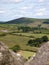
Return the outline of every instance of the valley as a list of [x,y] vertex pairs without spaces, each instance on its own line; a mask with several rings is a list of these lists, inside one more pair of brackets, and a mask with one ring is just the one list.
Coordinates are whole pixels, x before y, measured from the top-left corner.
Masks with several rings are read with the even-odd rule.
[[[32,40],[33,41],[35,39],[35,40],[39,38],[42,38],[43,36],[47,36],[49,41],[49,24],[46,23],[44,22],[45,21],[49,22],[49,19],[48,20],[47,19],[32,19],[32,18],[21,18],[16,20],[16,19],[8,22],[5,22],[3,23],[4,22],[0,23],[0,41],[4,42],[9,48],[10,49],[16,51],[17,49],[18,53],[22,54],[23,57],[25,57],[27,59],[30,57],[35,54],[34,53],[36,53],[37,51],[40,47],[37,46],[35,47],[35,46],[30,46],[30,45],[27,45],[29,40]],[[37,43],[38,46],[38,43],[40,44],[40,42],[37,42],[37,41],[35,43]],[[20,47],[18,50],[17,46]],[[29,44],[33,44],[33,42]],[[22,53],[22,52],[24,52]],[[44,23],[43,22],[44,22]],[[23,54],[24,53],[24,54]],[[29,55],[28,55],[29,54]]]

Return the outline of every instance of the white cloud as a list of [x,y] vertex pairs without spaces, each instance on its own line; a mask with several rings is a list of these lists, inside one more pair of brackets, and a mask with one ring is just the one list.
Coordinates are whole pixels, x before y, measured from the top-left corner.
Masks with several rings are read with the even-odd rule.
[[23,7],[20,9],[24,10],[28,9],[28,7]]
[[44,0],[38,0],[38,2],[44,2]]
[[37,16],[41,16],[45,15],[46,9],[47,8],[41,8],[37,10],[36,16],[39,15]]
[[0,14],[4,14],[5,12],[6,11],[0,10]]
[[23,1],[24,0],[4,0],[1,2],[8,3],[19,3]]
[[40,12],[45,12],[46,10],[46,8],[41,8],[36,11]]
[[9,1],[18,3],[22,1],[23,0],[9,0]]
[[36,16],[43,16],[45,14],[42,12],[38,12],[40,13],[36,13]]
[[33,6],[25,6],[20,8],[22,10],[29,10],[33,8]]
[[49,2],[47,4],[49,7]]

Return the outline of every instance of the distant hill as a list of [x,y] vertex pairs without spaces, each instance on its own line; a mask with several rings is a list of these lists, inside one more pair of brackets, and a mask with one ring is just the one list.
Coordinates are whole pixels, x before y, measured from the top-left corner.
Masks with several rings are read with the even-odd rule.
[[12,20],[6,22],[4,23],[11,24],[19,24],[26,23],[30,23],[34,22],[34,19],[32,18],[27,18],[23,17],[21,18],[20,18]]
[[23,17],[21,18],[20,18],[12,20],[5,22],[0,22],[1,23],[12,24],[16,24],[27,23],[27,24],[30,23],[38,22],[42,22],[46,24],[49,24],[49,19],[41,19],[31,18],[27,18]]
[[12,20],[5,22],[0,22],[0,24],[24,24],[25,26],[25,24],[29,26],[38,26],[39,24],[43,26],[41,27],[49,28],[49,19],[43,19],[31,18],[21,17],[23,18],[20,18]]

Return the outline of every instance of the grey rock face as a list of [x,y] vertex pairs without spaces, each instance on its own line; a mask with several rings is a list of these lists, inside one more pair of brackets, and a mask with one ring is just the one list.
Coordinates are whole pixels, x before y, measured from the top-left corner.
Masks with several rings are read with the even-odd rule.
[[29,59],[26,63],[25,60],[21,55],[17,54],[10,50],[9,50],[7,46],[5,46],[1,41],[0,43],[0,65],[48,65],[49,63],[49,42],[48,42],[41,46],[36,55],[34,56],[36,57],[31,57],[30,60]]
[[0,43],[0,65],[24,65],[25,60],[22,56],[15,53],[7,48],[7,46],[5,46],[1,41]]
[[38,51],[35,57],[33,58],[32,56],[29,61],[28,61],[23,65],[48,65],[49,61],[49,42],[48,42],[43,45],[41,47]]

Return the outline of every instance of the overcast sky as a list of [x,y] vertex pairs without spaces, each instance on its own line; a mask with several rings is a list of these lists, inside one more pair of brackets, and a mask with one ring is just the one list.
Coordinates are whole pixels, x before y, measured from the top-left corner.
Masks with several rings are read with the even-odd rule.
[[36,18],[49,18],[49,0],[0,0],[0,21],[6,21],[18,18],[23,17]]

